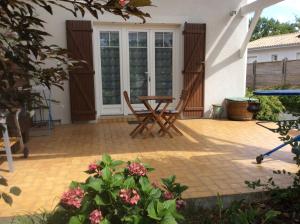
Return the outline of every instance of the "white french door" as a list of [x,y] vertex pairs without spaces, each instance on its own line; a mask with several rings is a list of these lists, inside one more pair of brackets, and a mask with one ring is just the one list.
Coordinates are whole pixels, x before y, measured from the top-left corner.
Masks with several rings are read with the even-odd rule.
[[[149,31],[130,31],[129,29],[128,34],[128,66],[128,71],[129,77],[128,84],[130,85],[125,85],[129,94],[131,102],[133,105],[134,109],[139,109],[144,107],[138,98],[139,96],[143,96],[152,95],[151,86],[152,85],[151,80],[152,75],[150,69],[150,63],[151,65],[149,47],[150,44]],[[128,113],[129,111],[124,110]],[[127,108],[125,104],[125,109]]]
[[122,27],[118,29],[104,29],[99,31],[100,40],[98,45],[99,55],[100,86],[99,90],[100,106],[101,115],[127,114],[131,114],[123,98],[123,91],[125,90],[129,93],[130,99],[135,109],[140,109],[144,108],[138,98],[139,96],[152,95],[159,95],[174,96],[174,42],[175,30],[132,29]]

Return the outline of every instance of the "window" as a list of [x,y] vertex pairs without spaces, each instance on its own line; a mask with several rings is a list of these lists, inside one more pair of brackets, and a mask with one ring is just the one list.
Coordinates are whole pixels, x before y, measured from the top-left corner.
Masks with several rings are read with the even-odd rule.
[[173,33],[171,32],[155,32],[155,91],[156,95],[161,96],[172,96],[172,76],[173,70],[172,72],[173,63],[172,65],[173,45]]
[[119,32],[115,31],[110,31],[106,32],[100,32],[100,47],[101,61],[102,83],[102,97],[104,105],[112,105],[121,103],[120,78],[120,59],[119,36]]
[[248,64],[253,63],[255,61],[257,61],[257,56],[248,56],[247,61]]
[[278,55],[275,55],[275,54],[271,56],[271,61],[277,61],[278,59]]
[[300,60],[300,52],[296,53],[296,59],[299,60]]
[[144,96],[148,95],[148,47],[147,32],[129,32],[129,58],[130,80],[130,95],[131,103],[136,104],[141,103],[138,97],[140,96]]

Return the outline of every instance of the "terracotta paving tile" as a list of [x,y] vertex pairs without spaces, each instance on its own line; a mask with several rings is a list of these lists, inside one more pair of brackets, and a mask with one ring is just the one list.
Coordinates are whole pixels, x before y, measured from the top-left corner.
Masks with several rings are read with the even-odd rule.
[[[155,168],[156,172],[149,175],[153,181],[159,182],[160,178],[175,174],[179,182],[188,185],[189,189],[184,194],[185,198],[197,198],[217,195],[217,193],[226,195],[253,192],[244,185],[244,180],[255,180],[259,178],[266,180],[272,176],[272,169],[285,169],[291,172],[295,172],[297,168],[292,159],[292,155],[288,147],[276,153],[259,165],[255,164],[255,157],[280,144],[276,134],[258,126],[253,122],[239,122],[216,120],[188,120],[180,121],[176,124],[183,132],[185,136],[176,136],[172,139],[166,137],[145,138],[139,137],[132,140],[127,134],[135,127],[122,121],[116,122],[105,121],[94,124],[80,124],[60,126],[55,128],[50,136],[32,137],[28,145],[31,151],[29,159],[23,159],[20,154],[14,155],[15,173],[6,173],[7,167],[4,155],[0,158],[0,171],[8,180],[10,185],[18,185],[22,190],[21,196],[16,198],[12,207],[6,206],[0,200],[0,217],[12,216],[45,209],[50,210],[58,203],[61,194],[65,191],[72,180],[83,181],[87,176],[83,172],[89,163],[100,158],[104,152],[110,153],[114,159],[130,160],[138,157],[144,162],[148,163]],[[290,178],[273,178],[284,186],[290,183]]]

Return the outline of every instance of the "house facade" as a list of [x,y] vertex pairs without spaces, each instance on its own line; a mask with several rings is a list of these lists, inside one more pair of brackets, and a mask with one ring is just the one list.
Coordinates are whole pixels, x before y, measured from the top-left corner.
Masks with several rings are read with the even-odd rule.
[[69,49],[77,57],[88,61],[89,66],[70,75],[70,80],[64,84],[64,91],[54,88],[52,90],[52,98],[60,102],[52,105],[52,115],[54,119],[67,123],[82,120],[94,120],[102,116],[111,115],[126,115],[130,113],[122,96],[123,91],[127,90],[135,108],[142,108],[137,96],[146,95],[172,95],[175,99],[173,106],[178,102],[182,88],[191,88],[191,96],[185,112],[188,117],[205,117],[209,116],[212,104],[222,104],[226,97],[239,97],[245,95],[246,71],[246,55],[240,55],[240,49],[247,33],[248,17],[233,13],[248,2],[244,0],[229,0],[225,1],[213,0],[188,0],[184,1],[176,0],[153,0],[154,7],[144,8],[151,16],[144,25],[138,18],[132,18],[126,21],[116,16],[105,13],[98,20],[88,15],[83,18],[76,18],[62,9],[56,7],[52,16],[40,11],[42,18],[47,21],[46,30],[53,35],[47,41]]
[[291,60],[300,60],[300,32],[295,32],[297,33],[286,34],[267,37],[256,40],[249,43],[248,48],[248,52],[247,63],[253,63],[254,61],[261,62],[279,61],[284,59]]

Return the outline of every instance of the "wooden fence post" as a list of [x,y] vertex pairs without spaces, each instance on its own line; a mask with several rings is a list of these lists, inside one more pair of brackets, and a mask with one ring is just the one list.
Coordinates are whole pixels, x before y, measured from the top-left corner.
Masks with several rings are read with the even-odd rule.
[[285,58],[284,57],[283,62],[282,66],[283,64],[282,69],[282,85],[285,86],[286,85],[287,71],[287,58]]
[[256,59],[253,63],[253,86],[252,87],[254,91],[256,88],[256,74],[257,76],[256,72],[256,68],[257,62]]

